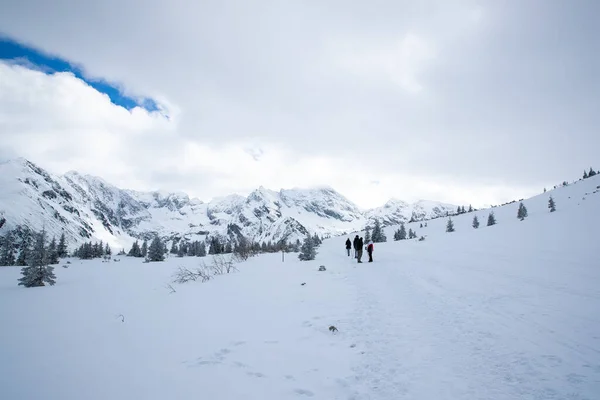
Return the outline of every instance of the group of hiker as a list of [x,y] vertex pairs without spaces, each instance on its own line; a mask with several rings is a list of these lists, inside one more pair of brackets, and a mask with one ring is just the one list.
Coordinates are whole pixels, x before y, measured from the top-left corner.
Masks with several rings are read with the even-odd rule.
[[[354,256],[358,263],[362,263],[361,257],[362,258],[364,242],[363,238],[356,235],[352,243],[348,237],[346,243],[346,247],[348,256],[350,256],[350,250],[354,247]],[[373,258],[372,256],[374,248],[373,240],[372,240],[367,244],[366,248],[369,258],[368,262],[373,262]]]

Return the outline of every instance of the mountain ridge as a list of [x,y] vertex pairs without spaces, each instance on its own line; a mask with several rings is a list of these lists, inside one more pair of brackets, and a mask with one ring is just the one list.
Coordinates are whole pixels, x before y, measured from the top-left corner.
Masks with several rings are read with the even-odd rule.
[[127,248],[135,239],[148,239],[157,234],[166,241],[183,241],[205,240],[210,236],[218,235],[230,241],[236,241],[242,235],[256,242],[294,241],[310,234],[333,236],[361,230],[375,219],[380,219],[384,225],[406,221],[414,217],[429,218],[451,213],[457,206],[432,201],[430,209],[419,206],[419,202],[411,204],[392,198],[386,205],[393,201],[394,207],[381,207],[364,211],[329,185],[307,188],[280,189],[276,191],[260,186],[245,196],[234,194],[214,198],[206,203],[183,192],[151,191],[146,192],[118,188],[102,178],[72,170],[62,175],[55,175],[22,157],[0,163],[0,185],[5,189],[0,195],[0,216],[5,218],[6,222],[0,232],[20,226],[27,226],[36,230],[45,227],[51,236],[58,236],[64,232],[72,247],[89,240],[101,240],[116,248]]

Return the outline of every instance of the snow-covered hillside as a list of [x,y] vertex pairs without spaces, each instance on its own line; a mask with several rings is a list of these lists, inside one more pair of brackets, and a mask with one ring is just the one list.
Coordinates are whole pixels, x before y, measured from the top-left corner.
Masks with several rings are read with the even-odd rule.
[[[427,240],[391,241],[393,227],[387,228],[388,242],[375,244],[374,262],[358,264],[344,253],[345,236],[324,240],[314,261],[300,262],[294,254],[268,254],[255,257],[239,265],[239,271],[202,283],[173,284],[174,293],[167,287],[178,265],[196,266],[201,258],[170,258],[164,263],[145,264],[139,259],[121,257],[121,262],[73,261],[69,269],[57,268],[56,286],[26,289],[17,286],[19,267],[0,267],[0,399],[34,399],[247,399],[251,400],[322,399],[386,400],[407,399],[499,400],[516,399],[597,399],[600,392],[600,273],[596,243],[600,233],[600,180],[597,176],[524,201],[529,215],[523,222],[516,218],[518,203],[494,209],[498,225],[485,227],[488,211],[479,211],[480,229],[470,227],[474,213],[453,217],[456,232],[445,233],[446,217],[427,222],[427,228],[408,224]],[[551,194],[556,201],[556,212],[550,213],[546,205]],[[318,266],[325,265],[327,270],[319,273]]]
[[72,249],[85,240],[101,240],[116,249],[128,248],[136,238],[149,238],[157,234],[167,241],[183,239],[191,241],[206,239],[207,235],[220,235],[234,241],[240,235],[257,242],[286,240],[292,242],[308,233],[329,236],[364,228],[375,216],[388,224],[399,222],[403,216],[408,220],[413,210],[419,210],[421,216],[437,216],[445,206],[438,203],[407,205],[404,210],[382,208],[364,213],[354,204],[331,188],[281,190],[277,192],[261,187],[247,196],[231,195],[204,203],[183,193],[141,192],[120,189],[99,178],[72,172],[56,177],[24,158],[0,163],[0,211],[6,222],[0,233],[24,224],[38,231],[44,226],[51,236],[58,236],[64,231]]

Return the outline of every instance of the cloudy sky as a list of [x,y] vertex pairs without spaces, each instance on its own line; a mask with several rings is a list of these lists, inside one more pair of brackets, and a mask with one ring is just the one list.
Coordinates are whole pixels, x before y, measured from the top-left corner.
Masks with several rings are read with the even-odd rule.
[[[578,178],[586,167],[600,168],[600,29],[597,22],[600,2],[581,0],[472,1],[468,0],[369,0],[241,1],[123,0],[83,1],[75,0],[2,0],[0,62],[0,159],[23,156],[58,174],[71,170],[92,174],[124,188],[182,191],[204,200],[231,193],[245,194],[261,185],[273,189],[330,185],[362,207],[379,206],[391,197],[411,201],[425,199],[480,206],[528,196],[559,182]],[[56,73],[35,61],[40,58],[69,63],[75,72]],[[16,57],[8,48],[22,45],[32,57]]]

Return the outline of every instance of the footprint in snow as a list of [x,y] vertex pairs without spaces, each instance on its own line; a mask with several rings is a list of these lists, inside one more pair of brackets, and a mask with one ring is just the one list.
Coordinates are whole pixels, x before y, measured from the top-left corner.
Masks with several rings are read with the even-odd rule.
[[314,393],[309,390],[303,389],[295,389],[294,392],[299,395],[302,395],[310,397],[314,396]]
[[250,376],[261,378],[264,378],[265,376],[265,375],[259,372],[247,372],[247,375]]

